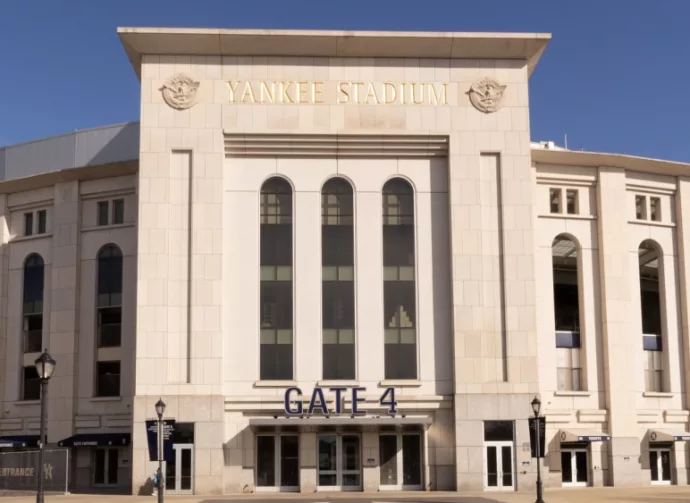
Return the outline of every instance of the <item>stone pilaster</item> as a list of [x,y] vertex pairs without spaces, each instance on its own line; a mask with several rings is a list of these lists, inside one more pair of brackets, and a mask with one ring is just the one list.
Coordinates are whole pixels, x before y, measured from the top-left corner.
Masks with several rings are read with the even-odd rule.
[[606,404],[609,415],[609,427],[611,436],[609,456],[609,469],[612,484],[617,486],[638,485],[642,474],[640,462],[640,441],[638,437],[637,416],[630,407],[636,403],[636,372],[642,371],[629,363],[635,360],[635,349],[639,346],[641,334],[634,334],[630,313],[637,312],[632,305],[630,274],[632,270],[627,236],[628,220],[626,213],[628,206],[622,203],[627,197],[625,171],[620,168],[600,167],[597,188],[599,224],[598,228],[603,333],[604,365]]
[[[51,299],[47,348],[57,363],[54,374],[49,383],[48,401],[48,441],[53,443],[73,434],[73,425],[75,413],[76,373],[76,339],[78,331],[78,310],[77,306],[80,264],[79,256],[80,244],[80,229],[79,182],[56,183],[51,225],[53,234],[50,272],[51,276],[49,295]],[[79,376],[82,380],[92,376]],[[46,340],[44,327],[44,345]]]

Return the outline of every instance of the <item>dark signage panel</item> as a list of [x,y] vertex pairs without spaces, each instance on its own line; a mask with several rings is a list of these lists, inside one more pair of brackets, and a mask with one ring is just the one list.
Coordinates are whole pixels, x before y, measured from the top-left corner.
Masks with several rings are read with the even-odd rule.
[[[0,457],[0,490],[15,491],[35,491],[38,483],[38,467],[39,453],[38,449],[22,452],[3,453]],[[66,450],[62,450],[48,450],[44,451],[43,471],[44,475],[44,491],[49,492],[67,492],[67,462]]]
[[[529,423],[530,444],[531,456],[533,458],[544,458],[545,454],[545,446],[546,442],[545,435],[545,417],[533,418],[528,419]],[[539,439],[539,454],[537,457],[537,438]],[[539,436],[537,437],[537,428]]]
[[[158,461],[158,420],[146,420],[146,427],[147,439],[149,454],[149,461]],[[175,423],[175,419],[168,419],[163,421],[163,460],[173,460],[173,436]]]

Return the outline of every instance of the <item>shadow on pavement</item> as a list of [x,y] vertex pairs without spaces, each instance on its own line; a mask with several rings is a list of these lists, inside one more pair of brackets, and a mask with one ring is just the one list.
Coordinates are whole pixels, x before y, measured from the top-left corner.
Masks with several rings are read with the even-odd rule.
[[[300,503],[324,503],[328,502],[337,503],[438,503],[503,503],[503,501],[485,497],[463,497],[463,496],[433,499],[423,498],[416,499],[412,497],[400,498],[382,496],[381,497],[365,498],[353,498],[341,497],[333,498],[326,496],[319,498],[307,498],[297,497],[284,499],[291,499]],[[254,503],[272,503],[277,500],[273,498],[262,498],[260,496],[256,498],[228,499],[212,499],[200,501],[199,503],[246,503],[251,500]]]

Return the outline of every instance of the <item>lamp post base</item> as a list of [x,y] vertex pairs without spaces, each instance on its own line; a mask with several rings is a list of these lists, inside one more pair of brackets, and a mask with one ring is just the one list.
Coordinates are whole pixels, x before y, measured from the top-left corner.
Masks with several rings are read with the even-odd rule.
[[542,491],[542,483],[541,481],[537,481],[536,485],[537,491],[537,498],[534,503],[545,503],[542,496],[543,492]]

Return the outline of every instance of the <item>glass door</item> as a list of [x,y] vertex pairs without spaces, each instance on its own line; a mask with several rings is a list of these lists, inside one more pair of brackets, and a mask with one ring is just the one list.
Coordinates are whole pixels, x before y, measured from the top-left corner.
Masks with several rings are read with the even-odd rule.
[[562,485],[567,487],[578,486],[588,486],[588,458],[586,449],[569,449],[561,451],[562,479]]
[[362,485],[361,478],[361,452],[360,437],[356,435],[325,434],[318,437],[318,490],[344,491],[361,490]]
[[422,490],[421,457],[421,435],[416,433],[408,434],[381,434],[379,438],[380,484],[381,490]]
[[164,491],[176,494],[193,494],[194,490],[193,485],[194,468],[193,451],[193,444],[173,444],[173,459],[166,463],[165,469],[166,479]]
[[649,454],[650,458],[651,482],[654,485],[671,485],[671,453],[670,449],[664,448],[651,448]]
[[485,482],[485,488],[488,490],[514,490],[513,457],[513,442],[485,442],[485,456],[484,460]]
[[257,491],[299,491],[299,436],[292,434],[286,435],[262,434],[256,436],[256,485]]

